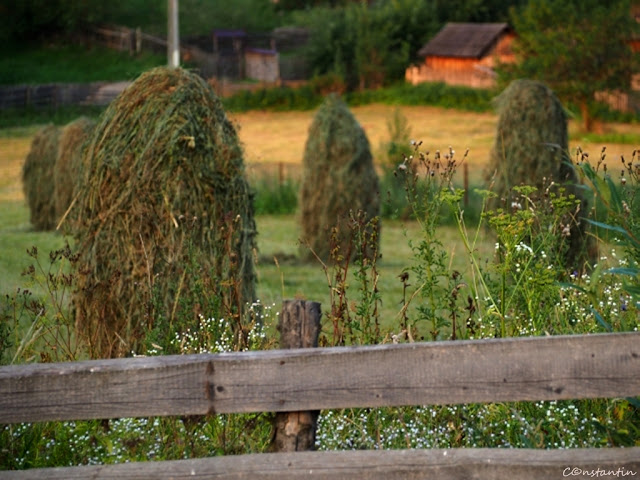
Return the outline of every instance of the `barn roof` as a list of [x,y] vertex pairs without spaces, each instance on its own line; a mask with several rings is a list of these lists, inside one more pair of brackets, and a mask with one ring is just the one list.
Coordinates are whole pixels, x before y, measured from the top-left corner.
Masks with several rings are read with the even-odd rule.
[[480,58],[486,55],[499,36],[506,32],[512,31],[507,23],[448,23],[440,30],[441,31],[419,50],[418,54],[421,56],[436,56]]

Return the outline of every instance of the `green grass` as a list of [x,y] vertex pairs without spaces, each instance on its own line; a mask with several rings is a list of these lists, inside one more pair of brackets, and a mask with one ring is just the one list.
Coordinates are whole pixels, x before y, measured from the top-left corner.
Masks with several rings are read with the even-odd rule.
[[21,200],[12,202],[3,202],[0,211],[0,262],[0,295],[13,294],[17,288],[25,288],[32,289],[42,294],[42,290],[27,282],[21,273],[34,262],[27,254],[27,250],[35,245],[42,254],[41,258],[48,259],[48,253],[64,246],[65,240],[62,235],[51,232],[34,232],[29,221],[29,214],[28,209]]
[[127,52],[121,52],[101,47],[94,47],[90,49],[80,45],[53,45],[45,47],[33,47],[15,51],[8,51],[0,57],[0,85],[22,84],[65,83],[84,83],[100,81],[113,81],[132,80],[145,71],[166,63],[166,57],[162,55],[154,55],[146,53],[131,57]]

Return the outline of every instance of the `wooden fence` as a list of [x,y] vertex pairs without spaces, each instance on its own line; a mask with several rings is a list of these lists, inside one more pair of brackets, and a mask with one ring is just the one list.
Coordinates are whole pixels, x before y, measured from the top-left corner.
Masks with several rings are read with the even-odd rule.
[[[301,348],[256,352],[149,357],[50,364],[32,364],[0,368],[0,423],[10,423],[61,420],[257,412],[302,412],[337,408],[627,397],[640,395],[640,333],[605,334],[422,343],[322,349]],[[299,477],[389,479],[402,478],[464,479],[549,479],[565,477],[579,478],[638,475],[640,471],[640,447],[618,448],[551,450],[511,449],[443,449],[425,450],[274,453],[102,466],[85,466],[0,472],[0,477],[12,479],[44,478],[53,479],[95,478],[132,479],[144,478],[293,479]],[[319,312],[312,302],[297,301],[284,303],[282,318],[309,317],[309,309]],[[304,320],[296,325],[280,324],[281,333],[309,330]],[[307,343],[288,342],[288,346],[314,346]]]
[[56,83],[36,85],[23,85],[0,86],[0,109],[34,107],[32,108],[51,107],[56,108],[71,105],[106,105],[118,96],[131,82],[94,82],[85,84],[79,83]]

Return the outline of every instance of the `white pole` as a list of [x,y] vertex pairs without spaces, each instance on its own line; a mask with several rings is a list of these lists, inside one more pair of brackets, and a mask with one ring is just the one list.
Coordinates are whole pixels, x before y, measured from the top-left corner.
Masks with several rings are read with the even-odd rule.
[[168,66],[172,68],[177,68],[180,63],[179,36],[178,15],[178,0],[168,0],[168,40],[167,44]]

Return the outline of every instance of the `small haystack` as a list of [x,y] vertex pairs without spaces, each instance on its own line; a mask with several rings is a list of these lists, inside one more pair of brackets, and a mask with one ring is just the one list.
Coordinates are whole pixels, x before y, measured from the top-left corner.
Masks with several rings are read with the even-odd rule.
[[332,227],[338,227],[338,243],[342,255],[346,255],[350,232],[347,223],[349,213],[362,211],[369,220],[380,214],[379,182],[375,169],[368,139],[364,131],[347,106],[337,95],[329,95],[318,110],[310,127],[303,160],[303,174],[300,198],[300,216],[303,244],[300,256],[306,259],[314,258],[313,252],[324,260],[329,260],[331,245],[330,239]]
[[[73,215],[77,222],[78,266],[79,288],[74,300],[78,330],[89,342],[92,356],[119,356],[144,350],[143,341],[156,324],[163,324],[163,331],[154,335],[170,334],[176,323],[191,318],[196,326],[199,315],[224,315],[229,322],[240,324],[245,304],[255,300],[254,250],[256,232],[251,199],[245,175],[242,150],[236,133],[213,90],[199,77],[181,69],[157,68],[144,74],[117,98],[104,113],[88,143],[83,157],[84,173]],[[206,307],[192,298],[204,283],[214,289],[200,294],[218,305],[219,312],[203,311]]]
[[67,125],[62,129],[59,142],[56,162],[53,176],[55,188],[54,195],[56,216],[57,220],[62,219],[73,200],[77,187],[78,180],[81,174],[82,152],[82,147],[89,137],[95,125],[95,121],[86,117],[81,117]]
[[22,172],[23,191],[30,210],[30,220],[35,230],[45,231],[54,229],[57,221],[54,197],[54,183],[53,178],[60,136],[60,128],[53,125],[48,125],[35,134],[30,150],[25,160]]

